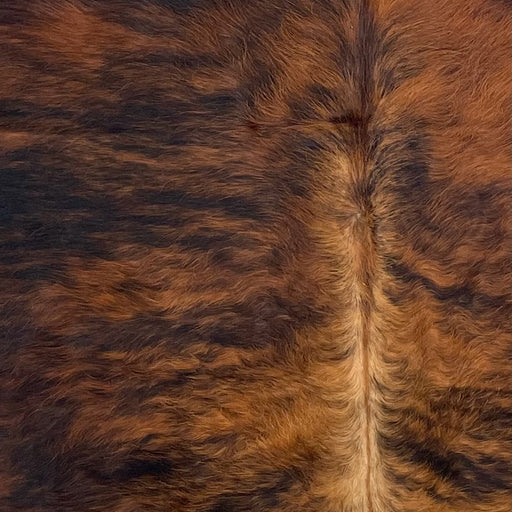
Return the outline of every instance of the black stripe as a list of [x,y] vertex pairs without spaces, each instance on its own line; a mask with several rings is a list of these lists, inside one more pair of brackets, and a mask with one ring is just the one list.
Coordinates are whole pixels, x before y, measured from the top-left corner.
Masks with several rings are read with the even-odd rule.
[[[121,67],[134,72],[138,71],[142,74],[148,72],[152,73],[160,71],[176,71],[176,69],[169,69],[169,67],[184,70],[195,70],[203,68],[210,68],[223,64],[226,57],[222,55],[218,55],[210,53],[200,54],[193,54],[177,53],[171,49],[166,49],[151,53],[131,51],[113,51],[106,56],[106,68],[119,71]],[[148,65],[150,68],[157,67],[160,69],[148,69]],[[151,88],[151,83],[147,85]]]
[[461,492],[475,499],[482,499],[484,495],[493,493],[497,491],[512,489],[512,482],[509,462],[504,460],[477,453],[473,454],[471,458],[461,453],[451,451],[440,447],[433,441],[417,441],[414,434],[402,428],[401,434],[392,437],[381,433],[379,442],[384,449],[393,453],[408,462],[426,467],[440,478],[448,482]]
[[109,473],[102,473],[97,475],[100,482],[108,481],[121,483],[126,481],[148,477],[169,477],[173,471],[173,461],[165,458],[159,458],[155,459],[131,459],[126,461],[121,465]]
[[[507,303],[509,299],[509,295],[492,296],[474,290],[473,286],[468,285],[443,287],[436,284],[430,279],[420,274],[413,271],[405,264],[391,257],[386,257],[386,271],[397,280],[413,286],[406,292],[406,296],[412,292],[414,287],[418,286],[426,290],[438,300],[445,303],[450,303],[451,305],[478,313],[483,313],[489,310],[496,310],[504,307]],[[394,303],[399,304],[403,303],[404,291],[400,290],[399,294],[388,292],[388,295]]]
[[254,489],[243,489],[249,484],[241,482],[241,489],[232,493],[221,494],[218,498],[214,505],[209,508],[207,512],[266,512],[279,506],[281,501],[281,495],[285,494],[292,486],[297,481],[297,477],[293,471],[285,471],[280,473],[276,472],[261,476],[262,483],[255,479],[248,482],[254,481]]
[[149,191],[139,196],[145,203],[155,205],[161,205],[166,207],[183,208],[194,210],[219,210],[226,214],[242,218],[261,221],[267,219],[272,212],[273,208],[271,202],[265,198],[248,198],[232,196],[233,197],[195,196],[183,190],[165,190],[163,191]]
[[220,346],[261,348],[271,345],[284,349],[293,344],[297,330],[311,325],[320,326],[325,320],[328,313],[311,302],[294,302],[262,290],[262,295],[254,296],[241,303],[226,303],[218,305],[204,305],[193,308],[171,321],[156,312],[149,314],[141,314],[127,321],[111,322],[101,318],[82,319],[80,325],[75,326],[81,335],[61,337],[54,341],[60,345],[94,346],[107,351],[115,347],[120,350],[139,350],[145,347],[155,346],[163,344],[173,353],[178,352],[193,343],[209,343]]
[[41,106],[32,102],[23,100],[8,98],[0,101],[0,117],[7,122],[12,123],[19,119],[26,121],[27,118],[36,119],[51,119],[53,123],[57,119],[72,119],[74,116],[73,112],[61,107],[57,107]]

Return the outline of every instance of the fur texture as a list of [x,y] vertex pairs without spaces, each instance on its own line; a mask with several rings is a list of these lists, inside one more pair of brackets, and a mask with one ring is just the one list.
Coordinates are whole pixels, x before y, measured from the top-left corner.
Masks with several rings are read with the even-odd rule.
[[510,1],[488,0],[0,0],[0,142],[0,326],[0,511],[14,512],[509,512],[512,497],[511,280],[511,32]]

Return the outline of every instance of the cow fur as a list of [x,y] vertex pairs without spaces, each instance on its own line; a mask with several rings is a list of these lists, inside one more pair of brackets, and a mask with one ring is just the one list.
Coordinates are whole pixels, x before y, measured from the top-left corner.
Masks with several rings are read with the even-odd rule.
[[0,512],[509,512],[512,498],[511,275],[511,2],[487,0],[0,0],[0,492]]

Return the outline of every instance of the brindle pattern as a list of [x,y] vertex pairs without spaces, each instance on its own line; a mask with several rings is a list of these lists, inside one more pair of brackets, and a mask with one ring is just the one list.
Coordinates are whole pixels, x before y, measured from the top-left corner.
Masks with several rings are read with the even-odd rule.
[[0,510],[4,512],[427,512],[510,511],[512,483],[511,270],[511,29],[510,2],[498,0],[8,0],[1,1],[0,162],[0,327]]

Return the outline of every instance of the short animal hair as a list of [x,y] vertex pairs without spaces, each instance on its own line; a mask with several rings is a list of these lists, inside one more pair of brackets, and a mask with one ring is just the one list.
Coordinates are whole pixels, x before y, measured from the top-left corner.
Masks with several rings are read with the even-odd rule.
[[499,0],[0,0],[0,512],[509,512],[512,497],[511,168],[511,3]]

